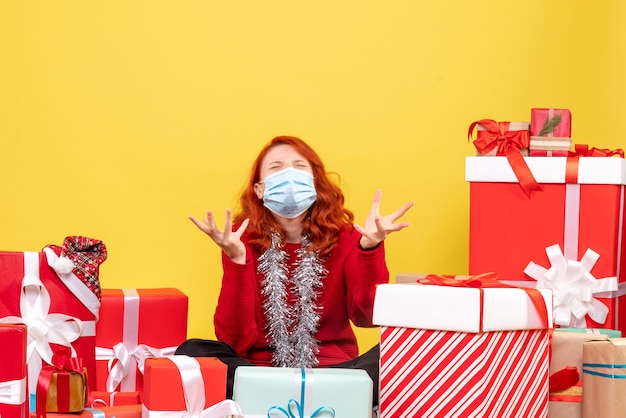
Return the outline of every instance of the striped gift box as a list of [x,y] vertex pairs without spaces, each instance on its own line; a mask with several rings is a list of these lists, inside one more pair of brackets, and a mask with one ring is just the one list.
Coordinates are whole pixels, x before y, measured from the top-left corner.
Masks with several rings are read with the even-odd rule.
[[548,370],[548,339],[547,330],[500,331],[477,334],[393,327],[382,327],[381,336],[380,405],[381,417],[540,417],[547,416]]
[[[433,417],[546,417],[548,409],[549,345],[548,329],[542,324],[522,288],[496,289],[460,288],[413,284],[378,285],[374,311],[374,323],[381,325],[380,396],[380,418]],[[547,309],[551,310],[551,292],[541,290]]]

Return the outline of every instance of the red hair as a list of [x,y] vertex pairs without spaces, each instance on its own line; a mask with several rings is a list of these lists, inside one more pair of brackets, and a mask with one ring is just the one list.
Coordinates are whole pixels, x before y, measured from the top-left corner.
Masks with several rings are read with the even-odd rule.
[[278,145],[290,145],[310,163],[317,195],[317,200],[308,210],[308,215],[304,221],[304,233],[308,233],[311,244],[310,251],[318,251],[322,257],[328,255],[337,243],[340,231],[347,225],[351,225],[354,219],[353,213],[344,207],[344,195],[338,185],[331,181],[318,154],[307,144],[299,138],[290,136],[279,136],[272,139],[261,151],[252,166],[249,179],[240,197],[241,210],[235,217],[233,221],[237,224],[248,218],[250,221],[245,233],[250,237],[250,244],[260,253],[265,251],[271,244],[270,231],[277,231],[284,237],[283,232],[269,210],[264,207],[262,199],[258,198],[254,190],[254,185],[260,181],[260,171],[262,162],[269,150]]

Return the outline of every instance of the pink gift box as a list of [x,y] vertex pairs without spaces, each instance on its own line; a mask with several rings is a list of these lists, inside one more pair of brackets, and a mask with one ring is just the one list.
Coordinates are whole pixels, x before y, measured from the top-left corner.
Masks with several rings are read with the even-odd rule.
[[[101,317],[96,327],[96,390],[109,392],[118,391],[141,391],[143,379],[140,367],[146,358],[161,357],[174,354],[175,350],[187,337],[188,297],[179,290],[171,288],[141,289],[102,289]],[[119,360],[126,357],[130,360],[125,367]]]
[[534,156],[567,156],[571,148],[572,143],[571,136],[571,112],[567,109],[541,108],[533,108],[531,111],[530,136],[529,155]]
[[28,417],[29,412],[27,390],[26,384],[27,374],[26,365],[27,329],[25,325],[11,324],[0,324],[0,416],[3,418],[23,418]]

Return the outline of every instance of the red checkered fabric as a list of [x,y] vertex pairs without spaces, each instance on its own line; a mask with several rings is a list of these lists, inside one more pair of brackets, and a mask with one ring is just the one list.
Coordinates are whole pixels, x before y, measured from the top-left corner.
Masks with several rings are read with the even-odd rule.
[[74,265],[72,272],[78,278],[101,300],[101,288],[99,280],[99,267],[107,258],[107,250],[105,244],[101,241],[86,237],[80,236],[67,236],[62,246],[52,245],[46,246],[51,249],[60,257],[66,257],[72,261]]

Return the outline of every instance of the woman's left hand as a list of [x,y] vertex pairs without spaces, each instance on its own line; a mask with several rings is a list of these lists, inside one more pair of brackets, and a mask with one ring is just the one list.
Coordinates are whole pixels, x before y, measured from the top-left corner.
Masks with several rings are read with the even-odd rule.
[[382,199],[382,190],[376,191],[371,209],[363,227],[355,224],[354,227],[362,236],[360,242],[360,246],[364,249],[372,248],[376,246],[385,239],[392,232],[399,231],[409,226],[409,222],[402,222],[394,224],[394,222],[403,216],[414,204],[414,202],[405,203],[401,208],[386,216],[381,216],[379,212],[380,207],[380,203]]

